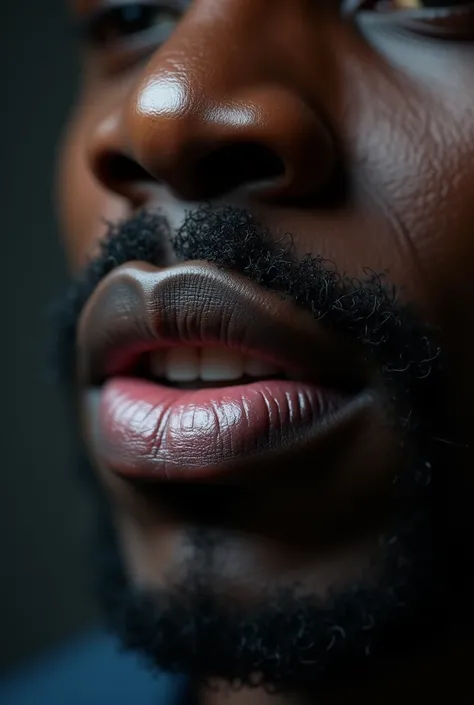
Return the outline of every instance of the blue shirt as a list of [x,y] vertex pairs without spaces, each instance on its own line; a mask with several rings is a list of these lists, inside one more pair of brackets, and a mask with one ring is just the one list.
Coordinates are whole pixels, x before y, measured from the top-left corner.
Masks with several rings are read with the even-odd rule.
[[183,677],[170,676],[164,673],[153,674],[145,668],[135,655],[121,652],[117,643],[112,637],[101,632],[95,632],[69,642],[39,659],[32,665],[20,669],[0,682],[0,705],[183,705],[187,699],[187,680]]

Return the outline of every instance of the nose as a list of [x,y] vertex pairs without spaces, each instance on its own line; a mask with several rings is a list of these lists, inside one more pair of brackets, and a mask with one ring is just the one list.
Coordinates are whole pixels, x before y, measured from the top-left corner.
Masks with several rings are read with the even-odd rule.
[[[287,200],[307,199],[325,188],[334,170],[335,156],[333,137],[320,111],[306,99],[291,76],[291,56],[283,57],[278,32],[285,31],[279,25],[263,34],[255,30],[255,22],[262,21],[251,11],[252,3],[227,1],[226,12],[205,12],[207,0],[198,0],[167,43],[157,50],[135,81],[127,96],[117,102],[97,123],[91,137],[89,153],[91,167],[95,175],[108,190],[131,197],[145,181],[166,185],[178,198],[193,201],[219,197],[232,192],[251,191],[254,196]],[[233,20],[231,9],[240,5],[239,13]],[[253,7],[258,6],[260,0],[253,0]]]

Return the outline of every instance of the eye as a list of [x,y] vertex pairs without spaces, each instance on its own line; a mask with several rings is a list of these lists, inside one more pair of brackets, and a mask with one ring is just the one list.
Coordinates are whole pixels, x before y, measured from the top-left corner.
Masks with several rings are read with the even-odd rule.
[[100,8],[93,12],[91,16],[86,19],[82,27],[82,35],[87,42],[97,47],[106,47],[123,41],[137,38],[152,31],[158,35],[158,42],[162,42],[171,34],[180,18],[181,13],[177,8],[163,2],[157,2],[153,0],[142,2],[109,2],[106,7]]
[[378,9],[390,11],[391,10],[407,10],[440,9],[448,9],[463,6],[470,4],[469,0],[441,0],[383,0],[377,4]]
[[453,12],[457,13],[464,12],[468,12],[472,7],[474,10],[474,4],[473,0],[343,0],[342,6],[344,14],[350,15],[356,12],[365,10],[389,13],[399,11],[413,11],[417,13],[425,11],[429,11],[449,14]]

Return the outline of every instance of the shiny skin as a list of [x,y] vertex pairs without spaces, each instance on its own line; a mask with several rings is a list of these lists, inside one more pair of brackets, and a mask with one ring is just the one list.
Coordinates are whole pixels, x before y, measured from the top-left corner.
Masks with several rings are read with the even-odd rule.
[[[470,402],[474,389],[470,342],[474,321],[472,264],[474,252],[474,5],[466,3],[459,12],[377,12],[376,8],[344,15],[335,3],[300,0],[194,0],[162,47],[123,43],[108,51],[84,50],[82,88],[63,143],[59,172],[59,200],[65,243],[72,268],[79,268],[104,234],[103,219],[127,218],[138,206],[158,204],[178,223],[188,202],[210,197],[219,203],[236,202],[250,207],[275,232],[292,232],[297,253],[315,252],[337,263],[339,268],[357,277],[364,266],[389,273],[391,281],[402,286],[402,296],[414,301],[428,320],[442,327],[452,368],[453,412],[462,434],[470,425]],[[117,505],[118,523],[128,566],[136,581],[158,586],[177,553],[180,533],[173,515],[157,500],[152,506],[99,469]],[[227,563],[230,578],[237,579],[241,570],[314,580],[311,556],[302,556],[300,565],[282,552],[273,552],[265,542],[241,538],[232,543],[234,563]],[[283,167],[269,183],[258,184],[258,158],[232,194],[222,186],[225,182],[209,155],[223,145],[236,147],[243,142],[256,144],[272,153]],[[318,567],[317,589],[322,591],[359,565],[353,550]],[[335,197],[334,174],[343,169],[347,183],[347,195]],[[229,150],[225,170],[232,173],[238,149]],[[92,1],[76,3],[79,15],[97,4]],[[463,459],[467,468],[473,462],[468,449]]]

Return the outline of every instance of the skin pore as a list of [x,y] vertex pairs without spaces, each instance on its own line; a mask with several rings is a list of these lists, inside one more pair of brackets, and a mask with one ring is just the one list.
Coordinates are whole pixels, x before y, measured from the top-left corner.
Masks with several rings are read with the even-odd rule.
[[[108,524],[117,528],[118,546],[107,553],[119,574],[113,585],[124,582],[114,625],[128,643],[163,663],[172,658],[170,643],[151,647],[153,628],[178,636],[174,647],[187,671],[217,679],[220,688],[201,688],[204,705],[277,705],[281,703],[397,702],[408,693],[437,694],[457,668],[457,685],[464,681],[462,661],[446,633],[453,620],[448,612],[447,564],[458,591],[458,610],[466,606],[466,560],[470,521],[459,503],[471,495],[470,403],[474,389],[469,339],[474,317],[472,272],[474,208],[474,10],[468,2],[449,12],[429,9],[404,12],[395,3],[383,11],[377,3],[345,13],[333,3],[304,0],[200,0],[166,3],[120,3],[83,0],[72,4],[84,32],[82,85],[61,150],[58,199],[66,248],[74,278],[62,329],[61,355],[74,367],[75,329],[85,303],[99,283],[121,264],[135,260],[165,266],[188,260],[204,259],[289,297],[363,351],[381,380],[381,403],[347,450],[352,474],[325,493],[307,479],[271,485],[263,503],[261,489],[216,509],[206,494],[174,497],[172,489],[135,488],[113,477],[90,442],[93,471],[107,499]],[[399,614],[379,601],[396,582],[385,569],[397,558],[400,603],[410,606],[411,631],[403,630],[399,652],[412,654],[409,663],[388,660],[383,638],[375,671],[353,687],[340,687],[347,674],[339,659],[360,656],[362,621],[348,619],[343,628],[354,628],[354,649],[334,648],[334,666],[321,651],[321,662],[338,675],[324,693],[303,667],[284,683],[284,673],[269,659],[261,661],[268,680],[288,685],[290,696],[271,696],[262,688],[228,688],[233,677],[245,684],[254,677],[255,645],[232,651],[250,623],[257,624],[258,643],[272,646],[268,586],[292,589],[298,584],[309,601],[303,621],[309,632],[295,628],[293,591],[286,634],[293,647],[312,630],[316,644],[332,591],[342,596],[332,624],[341,627],[340,606],[381,616],[374,625],[396,622]],[[183,615],[193,614],[197,596],[211,607],[196,612],[195,635],[206,638],[205,623],[217,640],[224,624],[220,661],[195,651],[181,639]],[[362,538],[333,552],[318,548],[317,540],[332,533],[331,520]],[[347,593],[374,560],[380,569],[364,588],[364,599],[348,600]],[[377,517],[393,499],[385,484],[398,475],[406,479],[397,513],[396,502],[382,522]],[[212,602],[217,594],[235,598],[239,598],[233,617]],[[378,539],[392,530],[402,546],[379,553]],[[350,295],[357,315],[339,316],[341,297]],[[250,211],[265,232],[245,221],[245,232],[238,217]],[[376,527],[363,542],[362,520],[370,516]],[[167,611],[170,585],[182,601]],[[438,607],[425,624],[420,604]],[[85,419],[85,436],[94,435],[94,420]],[[274,644],[282,664],[291,651]],[[420,509],[422,532],[411,521]],[[204,510],[193,515],[198,495]],[[159,213],[160,223],[140,214]],[[388,331],[383,343],[372,335]],[[152,608],[142,606],[152,593]],[[361,478],[348,489],[347,479]],[[373,310],[387,315],[374,320]],[[427,497],[420,488],[434,487]]]

